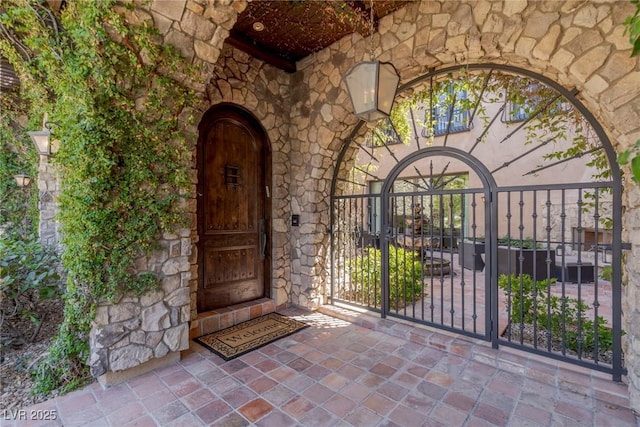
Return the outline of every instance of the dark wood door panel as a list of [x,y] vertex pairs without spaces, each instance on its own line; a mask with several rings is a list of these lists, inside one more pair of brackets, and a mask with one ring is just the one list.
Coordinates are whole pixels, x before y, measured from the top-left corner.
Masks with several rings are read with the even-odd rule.
[[207,114],[200,127],[200,137],[198,145],[199,184],[198,207],[199,229],[199,273],[198,311],[205,311],[240,303],[265,296],[266,292],[265,282],[266,246],[267,237],[265,208],[266,202],[266,137],[257,123],[250,120],[246,115],[233,108],[227,110],[223,108],[219,115],[206,122]]
[[262,171],[261,161],[262,153],[257,148],[253,136],[244,128],[233,123],[222,121],[214,125],[205,144],[205,167],[203,180],[205,184],[204,201],[205,210],[204,215],[205,232],[212,231],[257,231],[258,212],[260,205],[256,192],[260,191],[258,174]]
[[210,272],[205,278],[204,288],[206,289],[224,283],[239,281],[254,280],[257,284],[257,279],[260,275],[257,251],[255,247],[239,247],[241,248],[205,249],[205,271]]
[[206,237],[204,241],[203,247],[208,248],[233,247],[259,245],[259,233],[231,232],[227,233],[215,232],[204,233]]
[[[198,311],[201,312],[249,301],[263,297],[264,293],[262,287],[257,287],[253,281],[241,282],[235,283],[233,287],[229,286],[218,286],[211,288],[200,290],[198,297]],[[216,301],[221,303],[220,307],[211,307],[210,301]],[[223,303],[226,301],[231,303]]]

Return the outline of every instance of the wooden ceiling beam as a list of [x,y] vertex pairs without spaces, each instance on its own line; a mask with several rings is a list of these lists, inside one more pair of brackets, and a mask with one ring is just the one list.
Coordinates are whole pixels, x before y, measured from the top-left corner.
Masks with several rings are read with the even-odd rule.
[[289,73],[293,73],[297,71],[295,63],[284,58],[274,53],[268,48],[255,43],[238,33],[232,30],[229,36],[225,41],[231,45],[247,53],[252,56]]

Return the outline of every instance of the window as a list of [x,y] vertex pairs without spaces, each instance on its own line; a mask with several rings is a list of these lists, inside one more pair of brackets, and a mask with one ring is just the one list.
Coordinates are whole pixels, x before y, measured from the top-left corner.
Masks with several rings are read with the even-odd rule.
[[503,121],[507,123],[512,123],[525,121],[528,117],[530,112],[526,105],[512,102],[507,102],[504,114],[503,112]]
[[[531,82],[522,88],[520,94],[511,97],[520,98],[516,101],[508,101],[502,115],[502,121],[506,123],[513,123],[525,121],[533,114],[546,105],[553,97],[557,96],[557,92],[538,82]],[[571,105],[562,98],[557,98],[559,99],[549,106],[549,115],[566,113],[571,109]]]
[[472,127],[469,121],[469,111],[465,103],[467,99],[467,91],[454,91],[453,85],[449,85],[447,89],[439,95],[438,95],[430,115],[428,109],[425,119],[425,127],[422,131],[422,137],[439,136],[449,133],[457,133],[469,131]]

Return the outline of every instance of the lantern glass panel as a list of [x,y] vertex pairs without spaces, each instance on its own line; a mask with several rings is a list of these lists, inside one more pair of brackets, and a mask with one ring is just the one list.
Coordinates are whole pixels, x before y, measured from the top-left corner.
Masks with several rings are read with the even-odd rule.
[[49,130],[44,130],[42,131],[34,131],[28,132],[34,143],[40,155],[51,155],[50,137],[51,133]]

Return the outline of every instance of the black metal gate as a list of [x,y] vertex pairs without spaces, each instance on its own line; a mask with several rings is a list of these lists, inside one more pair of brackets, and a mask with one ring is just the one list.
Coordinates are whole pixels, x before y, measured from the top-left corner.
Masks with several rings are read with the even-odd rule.
[[491,341],[494,347],[505,345],[606,372],[619,381],[624,371],[621,347],[621,179],[609,141],[599,125],[572,92],[539,75],[510,67],[480,65],[434,72],[402,86],[394,118],[367,131],[360,123],[342,150],[332,189],[332,264],[331,301],[358,305],[387,315]]
[[[488,199],[495,186],[488,170],[474,158],[462,151],[449,147],[428,147],[406,157],[391,171],[382,189],[381,199],[383,218],[381,233],[381,259],[395,261],[382,264],[382,303],[389,301],[387,306],[383,305],[383,313],[420,322],[465,334],[489,339],[491,330],[491,306],[483,301],[491,301],[491,290],[490,275],[477,274],[475,269],[469,273],[463,268],[457,278],[456,264],[464,266],[472,258],[482,261],[482,253],[477,245],[467,247],[468,242],[480,243],[479,235],[484,236],[486,248],[491,244],[491,228]],[[432,173],[428,176],[419,176],[415,183],[413,191],[398,191],[398,182],[407,182],[400,177],[407,168],[416,167],[426,159],[431,170],[434,156],[460,160],[477,174],[482,186],[477,188],[447,189],[446,182],[456,180]],[[413,277],[403,281],[398,261],[413,267]],[[405,288],[413,286],[416,294],[412,301],[403,297],[403,284]],[[459,217],[459,224],[469,223],[470,236],[464,229],[456,227],[455,217]],[[478,222],[480,217],[487,220]]]

